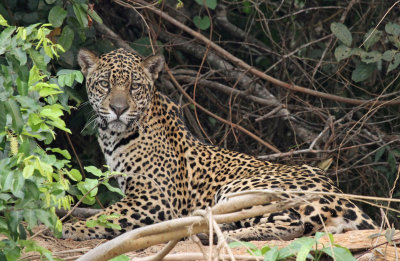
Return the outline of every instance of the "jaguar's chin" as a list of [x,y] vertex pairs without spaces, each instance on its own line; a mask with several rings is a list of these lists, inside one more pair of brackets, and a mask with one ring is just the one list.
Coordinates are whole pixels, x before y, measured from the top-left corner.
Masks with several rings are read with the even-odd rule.
[[112,130],[113,131],[119,132],[123,132],[127,130],[128,127],[127,124],[120,120],[114,120],[108,123],[108,129]]

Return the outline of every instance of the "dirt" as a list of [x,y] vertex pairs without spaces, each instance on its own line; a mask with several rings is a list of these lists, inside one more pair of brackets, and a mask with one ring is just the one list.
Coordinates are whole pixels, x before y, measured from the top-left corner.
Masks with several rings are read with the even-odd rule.
[[[370,230],[362,231],[350,231],[344,234],[340,234],[334,235],[334,241],[335,243],[348,248],[354,253],[373,253],[375,260],[396,260],[396,249],[397,251],[397,257],[400,257],[400,250],[396,248],[393,244],[389,244],[384,236],[375,237],[370,235],[376,235],[380,231]],[[78,241],[59,239],[41,234],[33,238],[38,244],[48,249],[52,252],[54,257],[58,257],[67,260],[75,260],[85,253],[108,240],[94,240]],[[169,254],[182,254],[186,253],[186,258],[181,256],[182,260],[193,260],[188,253],[197,253],[198,257],[201,252],[198,245],[189,239],[178,243]],[[147,257],[159,253],[165,244],[159,244],[143,250],[127,253],[131,260],[135,260],[140,257]],[[277,246],[281,248],[288,245],[293,241],[281,241],[275,240],[273,241],[253,241],[251,242],[260,248],[265,245],[271,246]],[[40,256],[35,253],[31,252],[26,254],[22,257],[26,260],[40,260]],[[233,249],[234,255],[247,255],[245,248]],[[400,232],[396,231],[393,241],[400,242]],[[319,241],[326,246],[329,242],[328,238],[323,238]],[[207,246],[204,250],[208,251]]]

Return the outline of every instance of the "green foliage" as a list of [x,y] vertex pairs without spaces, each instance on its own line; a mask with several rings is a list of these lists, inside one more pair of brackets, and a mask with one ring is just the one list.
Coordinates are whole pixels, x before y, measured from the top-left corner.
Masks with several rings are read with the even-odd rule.
[[352,37],[351,33],[347,27],[344,24],[340,23],[332,23],[331,26],[331,30],[334,35],[344,44],[347,46],[351,46],[352,41]]
[[86,178],[85,180],[77,179],[78,183],[75,185],[80,193],[72,193],[80,200],[85,204],[89,205],[93,205],[96,201],[96,196],[98,193],[98,185],[104,185],[109,191],[117,193],[122,196],[124,196],[123,192],[118,188],[114,187],[109,184],[108,180],[116,175],[123,175],[116,172],[112,172],[109,170],[103,172],[99,169],[93,166],[88,166],[83,168],[89,173],[90,173],[97,178]]
[[131,259],[127,256],[125,255],[122,255],[115,257],[109,260],[110,261],[128,261]]
[[[198,28],[201,30],[206,30],[209,28],[210,28],[211,23],[210,19],[208,15],[200,16],[201,15],[197,15],[193,17],[193,24]],[[215,10],[217,6],[217,0],[195,0],[196,3],[201,6],[208,8],[212,10]],[[180,0],[178,0],[178,2],[176,6],[178,8],[183,8],[184,5],[182,1]],[[247,7],[248,9],[248,4]]]
[[[0,18],[5,27],[0,34],[1,42],[0,100],[0,105],[3,114],[0,132],[0,209],[5,215],[0,218],[0,233],[9,238],[1,242],[4,248],[3,259],[14,260],[19,257],[21,249],[25,246],[25,251],[37,251],[49,258],[49,253],[30,242],[26,240],[26,230],[30,232],[39,222],[56,231],[61,231],[62,224],[55,214],[55,207],[69,208],[72,202],[72,197],[66,194],[70,182],[65,177],[69,175],[69,153],[57,148],[44,150],[39,146],[38,141],[49,145],[55,138],[55,127],[66,132],[70,132],[61,118],[66,110],[58,101],[58,95],[62,93],[59,86],[52,82],[51,75],[46,69],[51,58],[58,57],[58,51],[64,51],[61,46],[53,43],[46,37],[50,31],[49,25],[34,24],[27,27],[8,26],[3,17]],[[26,222],[27,226],[23,227],[22,222]]]
[[48,18],[49,22],[55,27],[60,27],[63,23],[67,15],[67,11],[65,9],[58,5],[56,5],[50,10]]
[[120,215],[114,213],[110,215],[101,215],[95,220],[90,220],[86,221],[86,226],[92,228],[98,226],[102,226],[106,228],[116,229],[117,230],[121,230],[121,226],[112,222],[110,222],[110,220],[114,220],[119,218]]
[[208,16],[202,16],[204,17],[196,16],[193,18],[193,22],[199,29],[204,30],[208,29],[210,26],[210,20]]
[[[359,59],[353,59],[357,65],[352,72],[351,79],[356,82],[361,82],[370,78],[375,70],[381,68],[383,62],[387,62],[387,67],[386,74],[387,74],[398,67],[400,63],[400,25],[388,22],[385,27],[385,33],[372,27],[363,37],[363,41],[360,46],[364,48],[351,48],[352,40],[352,36],[348,28],[344,25],[340,23],[331,23],[331,32],[343,43],[338,45],[334,52],[335,57],[338,62],[353,56]],[[390,42],[396,49],[389,49],[383,52],[380,49],[368,51],[375,46],[379,41],[383,43],[386,41]]]
[[[6,8],[0,3],[0,148],[0,233],[3,238],[0,242],[0,260],[19,260],[22,251],[26,252],[33,251],[37,252],[45,259],[52,260],[51,252],[37,245],[32,241],[26,240],[28,233],[32,234],[32,229],[40,223],[51,229],[58,236],[63,226],[55,213],[55,207],[69,209],[74,200],[66,191],[72,191],[75,196],[82,198],[85,192],[90,191],[87,201],[93,202],[96,190],[100,183],[116,192],[122,193],[107,183],[108,179],[116,173],[104,172],[96,172],[94,168],[86,167],[87,171],[95,176],[100,176],[100,180],[90,178],[83,180],[81,172],[72,167],[71,156],[67,150],[57,147],[56,137],[72,131],[64,123],[65,112],[69,113],[72,109],[68,100],[72,97],[78,105],[82,100],[74,89],[77,82],[82,84],[83,76],[80,71],[54,66],[59,62],[65,65],[73,65],[73,52],[67,50],[76,49],[77,39],[85,40],[88,27],[88,16],[101,23],[101,20],[93,10],[89,10],[86,1],[76,1],[72,4],[57,0],[46,0],[46,5],[30,5],[26,6],[37,12],[35,16],[21,16],[21,20],[17,22],[18,16],[13,16],[11,20],[27,26],[12,26],[5,18],[20,6],[11,3],[6,13],[2,12]],[[38,23],[47,20],[51,23]],[[73,187],[70,182],[77,183]],[[43,10],[34,10],[39,7]],[[75,38],[76,33],[79,37]]]
[[215,0],[195,0],[196,3],[202,6],[207,6],[205,7],[209,8],[213,10],[215,9],[217,5],[217,1]]
[[[400,149],[397,148],[393,149],[388,146],[385,146],[381,148],[375,153],[374,162],[375,163],[381,162],[382,163],[387,163],[387,164],[379,166],[379,165],[374,167],[374,169],[383,173],[385,173],[387,181],[392,185],[395,181],[397,177],[398,173],[398,160],[397,160],[400,156]],[[396,190],[395,191],[394,196],[396,197],[400,197],[400,192]]]
[[[144,57],[146,57],[153,54],[153,50],[151,46],[152,46],[152,42],[150,41],[149,37],[141,37],[133,42],[131,45],[132,48]],[[155,42],[153,44],[154,45],[158,46],[158,51],[161,55],[164,51],[164,49],[162,47],[162,43],[159,41]]]
[[304,261],[307,259],[316,260],[320,260],[323,253],[338,260],[349,261],[353,261],[357,260],[354,258],[349,250],[338,245],[333,243],[333,237],[330,233],[328,235],[331,244],[327,246],[324,246],[320,249],[318,248],[320,243],[319,240],[322,236],[326,235],[325,233],[317,232],[314,238],[308,237],[299,238],[295,240],[288,246],[284,248],[272,247],[272,248],[267,245],[263,246],[260,250],[256,245],[248,242],[233,242],[228,245],[231,247],[245,247],[248,253],[255,256],[263,256],[265,261],[285,260],[292,257],[296,256],[296,261]]

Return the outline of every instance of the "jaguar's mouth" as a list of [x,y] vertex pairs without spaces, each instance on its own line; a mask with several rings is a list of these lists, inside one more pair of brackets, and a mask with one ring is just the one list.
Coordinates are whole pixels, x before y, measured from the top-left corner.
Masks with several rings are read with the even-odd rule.
[[119,119],[115,120],[114,120],[110,122],[108,122],[108,128],[112,130],[119,131],[123,131],[127,129],[127,124],[122,121]]

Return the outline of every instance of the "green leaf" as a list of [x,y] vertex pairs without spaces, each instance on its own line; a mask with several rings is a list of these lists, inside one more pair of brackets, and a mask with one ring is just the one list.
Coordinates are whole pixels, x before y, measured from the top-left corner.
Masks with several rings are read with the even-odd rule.
[[[89,196],[93,197],[97,194],[98,190],[97,184],[98,186],[98,181],[99,180],[95,179],[86,178],[84,182],[79,182],[77,186],[80,191],[84,194],[91,190],[91,192],[90,191]],[[94,189],[92,190],[90,189]]]
[[80,172],[76,169],[72,169],[69,171],[67,171],[68,176],[73,180],[75,181],[79,181],[78,182],[82,180],[82,176]]
[[86,222],[86,226],[90,228],[92,228],[96,226],[98,226],[99,222],[96,220],[87,220]]
[[[44,117],[53,118],[51,119],[58,118],[61,116],[63,116],[63,111],[62,111],[59,106],[61,105],[57,104],[53,104],[55,105],[48,105],[43,108],[40,113],[40,116]],[[58,106],[54,106],[56,105],[60,105]]]
[[35,169],[33,165],[29,164],[30,165],[26,165],[24,168],[22,173],[24,178],[26,179],[30,178],[33,174]]
[[376,64],[375,63],[367,64],[363,63],[359,63],[353,71],[351,77],[352,80],[356,82],[361,82],[369,78],[372,74],[376,68]]
[[47,121],[46,123],[48,123],[48,124],[60,129],[70,134],[71,134],[71,130],[67,128],[66,129],[66,125],[65,123],[62,119],[58,118],[52,118],[51,121]]
[[[45,97],[62,93],[60,90],[59,86],[55,84],[51,84],[43,82],[39,82],[39,83],[32,87],[31,89],[39,92],[40,97]],[[61,104],[60,107],[62,107]]]
[[388,67],[387,71],[386,75],[387,74],[391,71],[395,69],[399,66],[400,62],[400,53],[397,53],[394,57],[394,59],[390,62]]
[[251,249],[257,249],[257,246],[254,244],[250,242],[238,241],[235,241],[231,242],[227,245],[231,248],[241,247],[245,247]]
[[352,37],[351,33],[347,27],[344,24],[340,23],[331,23],[331,25],[330,27],[332,32],[341,42],[347,46],[350,46],[352,42]]
[[397,47],[399,50],[400,48],[400,41],[399,36],[389,35],[387,36],[389,37],[387,37],[391,43]]
[[0,34],[0,55],[4,53],[9,46],[11,38],[11,35],[15,32],[16,28],[15,26],[10,26],[3,30]]
[[356,260],[348,249],[339,246],[335,246],[334,248],[333,246],[333,254],[331,248],[332,247],[326,247],[321,250],[323,252],[330,256],[335,258],[335,260],[340,261],[356,261]]
[[82,73],[80,72],[82,71],[75,71],[75,81],[79,82],[77,83],[82,83],[84,79],[84,77]]
[[397,24],[395,24],[390,22],[385,25],[385,31],[389,34],[396,36],[399,36],[400,34],[400,26]]
[[26,195],[29,195],[29,198],[35,200],[39,200],[40,196],[40,192],[35,182],[31,180],[27,179],[29,180],[25,180],[25,184],[24,191]]
[[324,236],[327,235],[325,232],[316,232],[314,237],[314,241],[317,242]]
[[88,9],[83,9],[82,4],[79,4],[75,3],[74,5],[73,3],[73,9],[77,19],[80,25],[80,26],[85,28],[88,27],[88,23],[86,10]]
[[278,247],[274,246],[276,247],[271,248],[264,256],[264,261],[274,261],[278,259],[279,253]]
[[105,226],[105,227],[114,229],[115,230],[120,230],[122,229],[120,225],[118,224],[111,223],[107,223]]
[[361,57],[361,61],[368,64],[377,62],[381,60],[382,58],[382,53],[379,52],[374,50],[375,51],[367,52],[363,53],[360,57]]
[[[43,121],[43,119],[37,114],[32,113],[32,114],[29,115],[28,124],[31,128],[35,128],[35,127],[39,128],[41,126],[36,126],[42,123]],[[34,129],[32,130],[36,131],[39,129]]]
[[269,251],[272,249],[267,245],[264,245],[261,249],[261,254],[264,255]]
[[250,242],[239,241],[235,241],[230,243],[229,242],[229,247],[233,248],[238,247],[244,247],[247,251],[250,254],[256,256],[261,256],[262,254],[261,250],[260,249],[259,250],[257,246]]
[[29,87],[27,82],[22,80],[20,79],[22,78],[17,78],[16,80],[18,93],[23,97],[26,97],[28,95],[28,91]]
[[27,61],[27,57],[26,52],[25,52],[20,48],[14,48],[10,51],[10,55],[11,54],[19,61],[20,65],[21,66],[25,65]]
[[50,228],[54,227],[55,223],[55,219],[52,215],[52,214],[44,210],[40,209],[34,209],[36,216],[40,222],[42,222],[46,227]]
[[297,242],[297,243],[301,244],[301,247],[297,255],[296,261],[305,261],[309,254],[313,245],[317,243],[316,242],[313,238],[301,238],[296,240]]
[[72,30],[70,26],[66,25],[63,29],[61,34],[58,40],[58,43],[63,47],[65,51],[69,50],[73,42],[74,38],[74,31]]
[[38,82],[46,76],[44,76],[40,75],[40,72],[37,66],[33,65],[29,72],[29,76],[28,85],[31,86]]
[[151,43],[149,38],[147,37],[142,37],[136,40],[131,44],[132,48],[143,56],[145,57],[151,55],[152,53]]
[[199,29],[204,30],[208,29],[210,26],[210,20],[208,16],[200,17],[201,16],[196,16],[193,18],[193,22]]
[[55,27],[59,27],[62,25],[64,20],[67,15],[67,11],[65,9],[58,5],[55,5],[50,11],[48,17],[48,21]]
[[352,56],[353,55],[361,56],[365,53],[367,52],[363,49],[359,48],[353,48],[351,52]]
[[246,1],[242,2],[242,10],[241,8],[242,12],[244,12],[246,14],[250,14],[250,13],[252,9],[252,5],[249,1]]
[[58,82],[61,87],[65,86],[66,85],[70,87],[72,87],[73,84],[75,79],[78,83],[82,83],[83,81],[83,76],[81,72],[76,70],[73,70],[63,69],[58,72],[57,71],[58,78]]
[[28,49],[27,52],[33,61],[35,66],[40,70],[45,71],[46,71],[47,62],[45,61],[44,56],[34,49]]
[[363,36],[364,45],[366,49],[367,50],[377,42],[378,42],[382,35],[382,31],[378,30],[374,30],[374,28],[372,28]]
[[394,57],[397,52],[396,50],[388,50],[384,52],[382,56],[382,59],[388,62],[391,62],[392,61]]
[[125,195],[120,188],[115,187],[111,185],[107,182],[103,183],[103,185],[107,187],[109,191],[117,193],[121,195],[121,196],[125,196]]
[[102,19],[94,10],[89,8],[88,11],[89,16],[94,20],[99,23],[103,23]]
[[[1,131],[4,130],[5,127],[7,122],[6,123],[7,119],[7,118],[5,113],[0,113],[0,129]],[[5,108],[4,103],[3,101],[0,101],[0,111],[5,112]]]
[[71,155],[70,154],[67,150],[63,150],[59,148],[49,148],[50,151],[58,153],[65,157],[67,159],[71,159]]
[[396,233],[396,230],[394,229],[387,229],[385,232],[385,236],[386,240],[390,243],[392,242]]
[[7,22],[1,14],[0,15],[0,26],[7,26],[8,27],[9,26]]
[[209,8],[214,10],[216,8],[217,4],[217,0],[195,0],[197,4],[198,4],[202,6],[203,6],[205,2],[205,6],[207,6]]
[[28,228],[29,230],[32,229],[36,226],[37,226],[37,220],[38,222],[35,211],[31,209],[25,209],[23,213],[25,221],[28,223]]
[[129,261],[130,259],[128,256],[124,255],[120,255],[111,259],[108,260],[110,261]]
[[349,57],[352,55],[352,49],[342,44],[335,49],[334,54],[337,61],[340,61]]
[[22,117],[20,110],[20,108],[16,101],[12,99],[8,99],[10,100],[4,101],[4,104],[6,108],[6,112],[7,112],[11,115],[12,121],[12,127],[14,131],[16,134],[20,134],[22,132],[24,123]]
[[21,173],[15,173],[13,177],[12,186],[12,191],[13,195],[19,198],[23,198],[24,197],[24,193],[23,193],[22,189],[24,185],[25,181]]
[[101,177],[103,174],[101,170],[94,166],[85,166],[84,168],[87,172],[91,173],[96,176],[99,177]]
[[388,156],[388,161],[387,161],[389,166],[392,173],[395,173],[397,169],[397,163],[394,153],[391,151],[389,151]]
[[18,227],[23,218],[23,214],[22,211],[12,211],[9,215],[8,221],[9,219],[8,226],[8,227],[10,231],[14,238],[15,237],[16,237],[18,233],[18,231],[17,233]]

